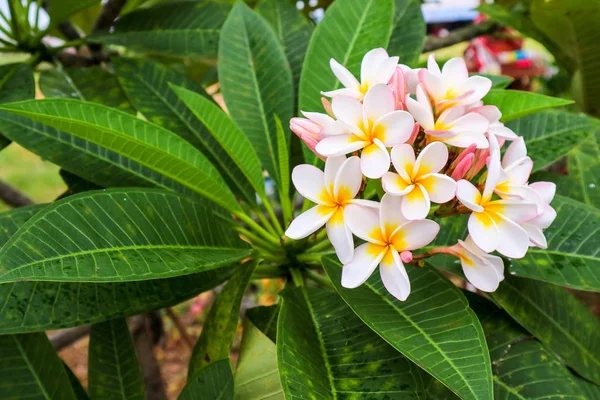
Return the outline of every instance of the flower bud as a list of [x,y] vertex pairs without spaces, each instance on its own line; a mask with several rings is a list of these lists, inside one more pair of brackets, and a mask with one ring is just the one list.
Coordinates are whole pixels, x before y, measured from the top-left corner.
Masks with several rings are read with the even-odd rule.
[[404,263],[408,263],[412,262],[413,258],[413,255],[411,251],[403,251],[400,255],[401,261]]
[[406,108],[404,102],[407,93],[406,86],[406,82],[403,71],[401,66],[397,66],[388,84],[388,85],[392,90],[394,96],[395,102],[395,110],[405,110]]
[[316,146],[323,137],[321,133],[322,129],[321,125],[307,118],[303,118],[295,117],[290,120],[290,129],[309,147],[312,152],[316,154],[320,159],[325,159],[315,151]]
[[461,153],[451,164],[451,168],[456,168],[460,162],[470,154],[474,154],[477,148],[477,144],[473,143],[475,144],[472,144],[463,151]]
[[406,143],[410,145],[412,145],[417,137],[419,133],[420,129],[420,127],[419,123],[415,123],[413,127],[413,130],[410,137],[409,138]]
[[332,110],[332,105],[330,101],[327,98],[323,97],[322,96],[321,101],[323,106],[327,114],[331,117],[335,119],[335,117]]
[[463,178],[472,166],[475,155],[472,153],[470,153],[465,157],[458,163],[451,176],[451,178],[457,181]]

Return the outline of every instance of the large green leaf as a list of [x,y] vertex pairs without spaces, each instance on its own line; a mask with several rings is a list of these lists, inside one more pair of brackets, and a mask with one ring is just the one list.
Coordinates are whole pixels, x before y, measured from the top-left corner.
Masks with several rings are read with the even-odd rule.
[[564,111],[548,110],[511,121],[506,126],[525,139],[529,155],[534,162],[534,171],[540,170],[550,165],[582,143],[593,133],[600,131],[600,124],[595,120],[582,114],[577,114]]
[[298,87],[302,65],[313,29],[313,25],[300,13],[296,7],[288,2],[277,0],[261,0],[255,9],[271,26],[275,32],[283,48],[291,69],[294,88],[297,93]]
[[9,282],[17,280],[30,280],[76,282],[116,282],[163,278],[189,274],[229,265],[249,256],[252,252],[238,239],[233,239],[222,224],[211,224],[211,213],[200,203],[170,192],[153,189],[114,189],[105,191],[88,192],[66,198],[45,208],[24,224],[0,251],[0,282]]
[[23,63],[0,65],[0,103],[5,103],[30,99],[35,98],[35,82],[33,72],[28,64]]
[[421,9],[421,5],[419,0],[395,0],[395,13],[394,17],[393,28],[387,49],[390,55],[400,57],[400,63],[412,66],[417,62],[422,51],[424,41],[426,33],[426,26]]
[[[395,348],[464,399],[492,399],[492,376],[489,355],[482,328],[474,313],[470,309],[465,298],[455,286],[436,271],[427,267],[407,267],[412,289],[411,294],[405,302],[400,302],[387,292],[377,273],[360,287],[355,289],[346,289],[341,286],[341,265],[333,258],[325,257],[323,264],[335,288],[358,316],[372,329]],[[281,337],[278,331],[278,342]]]
[[[232,118],[247,135],[254,147],[264,167],[275,180],[279,183],[278,166],[277,139],[274,115],[287,122],[293,115],[293,87],[290,67],[275,34],[265,21],[242,2],[237,2],[224,24],[219,46],[218,71],[222,94]],[[286,141],[289,141],[289,131],[286,131]]]
[[286,289],[282,294],[283,302],[278,322],[277,341],[277,359],[282,387],[287,399],[317,398],[322,400],[341,398],[413,398],[420,398],[423,390],[419,368],[404,357],[372,331],[356,316],[340,297],[328,290],[301,288]]
[[491,80],[492,82],[492,88],[497,89],[503,89],[509,86],[514,80],[513,78],[506,76],[502,75],[482,74],[476,73],[478,74],[471,74],[471,76],[482,76],[487,78]]
[[254,307],[247,310],[245,316],[251,323],[274,342],[276,341],[277,323],[278,315],[279,317],[280,308],[279,303],[271,306],[264,306]]
[[515,278],[509,275],[501,284],[496,292],[492,293],[492,298],[497,302],[520,324],[539,339],[547,348],[556,354],[568,365],[583,376],[597,383],[600,382],[600,343],[598,335],[600,331],[600,322],[572,295],[565,290],[557,286],[525,279]]
[[1,106],[0,108],[66,132],[126,157],[171,179],[211,200],[225,209],[236,211],[240,208],[233,195],[223,181],[218,172],[206,158],[190,144],[169,131],[120,111],[96,104],[69,99],[49,99],[14,103]]
[[579,386],[581,391],[585,395],[584,399],[600,399],[600,386],[592,383],[584,379],[577,376],[573,376],[573,377]]
[[46,9],[50,18],[50,25],[48,26],[48,30],[57,25],[78,11],[91,6],[97,3],[100,3],[100,0],[62,0],[56,1],[57,0],[48,2]]
[[573,103],[573,101],[548,96],[532,92],[513,90],[492,89],[484,98],[483,100],[486,105],[494,105],[498,107],[502,113],[501,121],[506,122],[532,114],[546,109],[568,105]]
[[107,44],[121,45],[135,51],[168,55],[179,57],[188,56],[195,56],[216,57],[220,31],[231,7],[223,2],[208,0],[206,1],[186,1],[178,2],[176,6],[165,4],[146,9],[141,9],[126,15],[119,19],[115,26],[114,31],[109,34],[90,37],[89,41],[97,41]]
[[193,349],[188,368],[188,378],[194,377],[202,368],[217,360],[228,357],[236,333],[242,299],[257,264],[255,260],[238,266],[236,271],[220,293],[212,306],[199,338]]
[[568,154],[567,162],[568,164],[568,176],[559,181],[557,191],[567,196],[572,197],[596,208],[600,209],[600,132],[597,131],[595,135],[589,138],[578,147]]
[[274,400],[285,399],[279,378],[276,356],[277,355],[275,343],[269,339],[266,335],[249,320],[247,319],[244,324],[244,330],[237,367],[234,378],[234,384],[235,398],[241,400],[254,400],[265,399]]
[[[255,200],[255,191],[239,169],[243,165],[230,157],[206,126],[202,124],[186,105],[174,92],[169,85],[175,85],[180,86],[190,91],[189,98],[196,95],[206,102],[208,108],[217,107],[210,99],[209,95],[198,85],[194,82],[156,62],[143,60],[120,58],[114,63],[120,83],[136,108],[149,120],[179,135],[199,149],[219,171],[230,187],[242,196],[244,200],[252,204]],[[262,183],[259,163],[258,172]],[[237,137],[243,143],[244,138]],[[223,118],[230,119],[225,114]],[[240,148],[245,147],[240,144]]]
[[[205,126],[212,137],[216,142],[213,146],[220,150],[215,156],[224,159],[228,165],[223,167],[228,169],[231,175],[236,175],[236,180],[243,180],[244,184],[249,183],[259,196],[266,197],[262,173],[261,162],[250,141],[243,132],[219,106],[198,94],[184,88],[172,86],[173,90],[179,98]],[[254,192],[250,190],[251,196],[254,196]]]
[[189,379],[178,398],[180,400],[234,400],[234,392],[233,377],[229,359],[224,359],[216,361],[199,371],[196,375]]
[[92,325],[89,346],[88,381],[90,396],[94,399],[119,400],[145,400],[144,384],[133,341],[129,332],[127,322],[123,317]]
[[68,377],[61,360],[56,353],[52,345],[44,333],[36,333],[23,335],[0,335],[0,372],[0,391],[3,399],[18,400],[28,398],[51,400],[75,400],[76,398]]
[[71,68],[62,70],[54,69],[43,71],[40,75],[39,82],[40,88],[46,98],[71,98],[94,102],[122,110],[131,114],[136,114],[135,110],[127,98],[115,75],[100,67],[96,66],[89,68]]

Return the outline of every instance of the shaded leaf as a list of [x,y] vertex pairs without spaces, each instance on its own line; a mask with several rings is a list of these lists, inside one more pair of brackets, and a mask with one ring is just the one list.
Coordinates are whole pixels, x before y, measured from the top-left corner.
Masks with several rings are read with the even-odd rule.
[[36,333],[21,335],[0,335],[0,368],[3,372],[0,376],[0,392],[5,400],[18,400],[26,398],[53,400],[75,400],[76,397],[62,362],[55,351],[52,345],[44,333]]
[[92,282],[112,282],[164,278],[194,273],[229,265],[249,256],[252,252],[242,241],[232,236],[227,225],[210,223],[210,212],[197,202],[166,191],[151,189],[114,189],[106,191],[89,192],[69,197],[45,208],[24,224],[0,251],[0,281],[26,280]]
[[178,398],[180,400],[233,400],[234,396],[234,390],[233,377],[229,359],[224,359],[216,361],[200,370],[196,375],[189,379]]
[[133,341],[131,337],[127,323],[123,317],[92,325],[89,346],[88,379],[90,396],[95,399],[122,400],[145,400],[145,388]]
[[324,257],[323,265],[337,291],[357,315],[372,329],[396,349],[447,386],[464,399],[492,399],[492,376],[489,355],[482,328],[463,295],[454,285],[434,270],[426,267],[421,268],[407,267],[412,289],[411,294],[405,302],[401,302],[388,293],[380,279],[378,273],[374,273],[368,281],[357,289],[346,289],[341,286],[341,265],[334,258]]
[[423,391],[419,368],[404,357],[368,328],[352,311],[339,296],[327,290],[299,287],[282,291],[283,301],[278,322],[277,337],[277,359],[282,387],[287,399],[301,399],[310,397],[321,399],[334,399],[341,397],[374,398],[379,395],[389,398],[419,398]]
[[479,73],[475,74],[471,74],[471,76],[482,76],[487,78],[491,80],[492,82],[492,88],[497,89],[503,89],[509,86],[514,80],[512,77],[502,75],[498,75],[484,74]]
[[421,10],[421,3],[417,0],[395,0],[395,11],[393,24],[393,28],[387,49],[391,56],[400,56],[399,62],[406,65],[413,66],[417,63],[422,50],[426,32],[426,25]]
[[568,105],[573,103],[573,101],[548,96],[532,92],[513,90],[492,89],[484,98],[483,100],[486,105],[494,105],[498,107],[502,113],[501,121],[506,122],[532,114],[546,109]]
[[[232,118],[247,135],[264,167],[276,182],[281,183],[278,170],[277,136],[274,115],[287,122],[293,116],[293,89],[291,71],[282,49],[273,31],[264,20],[242,2],[237,2],[224,24],[219,46],[218,71],[222,94]],[[289,131],[285,131],[286,141],[289,141]]]
[[100,0],[62,0],[58,1],[50,1],[46,9],[50,18],[50,23],[48,30],[55,26],[80,10],[91,6],[97,3],[100,3]]
[[575,379],[585,397],[585,399],[600,399],[600,386],[596,385],[584,379],[573,375],[573,379]]
[[68,188],[63,194],[56,199],[57,200],[76,194],[88,191],[97,190],[103,189],[103,188],[78,176],[67,171],[62,169],[58,172]]
[[255,260],[238,266],[236,270],[213,304],[204,325],[200,336],[192,352],[188,368],[188,378],[195,376],[203,368],[217,360],[228,357],[230,352],[237,328],[242,299],[257,264]]
[[269,306],[261,306],[248,309],[245,314],[247,319],[257,328],[270,339],[274,342],[276,341],[277,323],[278,315],[279,317],[280,308],[279,304]]
[[0,103],[6,103],[24,100],[33,99],[35,96],[35,82],[33,72],[28,64],[24,63],[16,63],[10,64],[0,65]]
[[578,147],[568,154],[567,162],[568,166],[568,175],[565,179],[560,181],[557,191],[567,196],[572,197],[596,208],[600,209],[600,132],[596,131],[595,135],[589,138]]

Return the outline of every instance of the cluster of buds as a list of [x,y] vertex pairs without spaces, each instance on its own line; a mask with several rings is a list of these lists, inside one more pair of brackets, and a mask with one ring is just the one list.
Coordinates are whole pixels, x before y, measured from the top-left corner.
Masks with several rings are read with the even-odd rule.
[[[481,291],[495,291],[504,277],[504,266],[501,258],[490,253],[495,251],[508,258],[523,258],[530,246],[547,247],[543,232],[557,215],[549,204],[554,196],[555,184],[547,182],[528,183],[534,162],[528,157],[524,141],[500,122],[501,114],[497,107],[483,105],[482,100],[493,84],[486,77],[470,76],[462,58],[452,58],[440,69],[432,54],[425,69],[414,69],[398,64],[398,57],[390,57],[384,49],[378,48],[367,53],[362,60],[360,82],[345,68],[333,59],[330,63],[333,72],[345,88],[321,93],[332,100],[322,99],[326,113],[303,112],[304,118],[292,118],[291,129],[326,163],[323,171],[311,165],[299,165],[293,170],[292,179],[298,193],[317,205],[297,217],[285,232],[289,238],[300,239],[309,236],[324,226],[338,257],[343,264],[342,286],[353,289],[364,283],[378,266],[383,284],[392,295],[404,301],[410,293],[410,284],[405,265],[437,253],[448,254],[459,258],[466,278]],[[415,250],[428,246],[438,234],[440,226],[429,218],[456,215],[468,213],[468,237],[452,246],[432,249],[422,254],[412,254]],[[363,199],[365,184],[368,179],[380,179],[384,193],[380,202]],[[355,236],[365,242],[355,248]],[[502,158],[501,148],[510,141]]]

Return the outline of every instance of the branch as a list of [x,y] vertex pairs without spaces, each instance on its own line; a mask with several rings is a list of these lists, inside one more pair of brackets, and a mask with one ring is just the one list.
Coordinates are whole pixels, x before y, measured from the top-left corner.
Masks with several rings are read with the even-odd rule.
[[0,199],[10,206],[15,207],[21,207],[35,204],[29,197],[19,191],[3,181],[0,180]]
[[126,0],[108,0],[105,4],[103,8],[96,21],[92,30],[92,34],[102,33],[109,30],[115,20],[119,15],[122,9],[126,5]]
[[80,339],[86,336],[90,333],[91,327],[90,325],[81,326],[67,329],[53,336],[52,336],[50,340],[56,351],[59,351],[75,342]]
[[430,35],[426,37],[423,48],[423,53],[428,52],[442,48],[451,46],[455,44],[470,40],[476,37],[494,32],[499,28],[499,25],[491,21],[484,21],[484,22],[463,27],[450,32],[446,37],[438,37]]
[[68,41],[78,40],[82,37],[72,23],[68,21],[64,21],[59,24],[58,28]]

